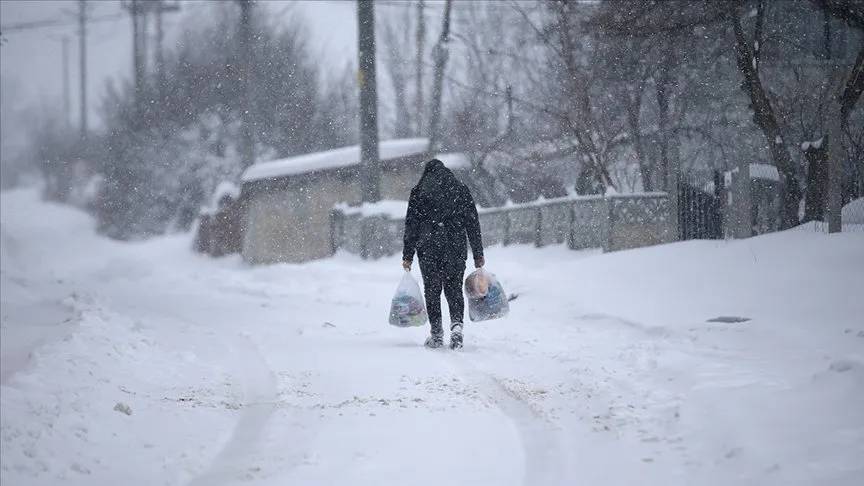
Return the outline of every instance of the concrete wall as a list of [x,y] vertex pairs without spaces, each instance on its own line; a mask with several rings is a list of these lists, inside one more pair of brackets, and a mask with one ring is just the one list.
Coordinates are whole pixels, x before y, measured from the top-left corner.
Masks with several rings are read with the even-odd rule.
[[[242,188],[249,203],[244,215],[242,254],[247,262],[255,264],[282,262],[302,262],[330,256],[336,248],[344,247],[348,251],[372,257],[387,252],[392,252],[394,236],[398,231],[398,244],[401,249],[401,225],[398,230],[389,223],[368,223],[360,225],[349,216],[340,220],[331,218],[332,208],[338,203],[358,204],[361,200],[359,173],[355,168],[299,175],[247,184]],[[408,200],[411,189],[418,181],[422,172],[424,157],[417,156],[411,159],[387,162],[383,165],[380,183],[382,199]],[[344,232],[344,237],[333,234]]]
[[330,210],[338,202],[357,202],[360,196],[359,184],[355,182],[346,182],[344,177],[337,174],[312,176],[302,176],[251,192],[248,198],[247,222],[244,234],[242,254],[245,260],[250,263],[301,262],[329,256],[334,251],[330,227]]
[[[666,194],[653,194],[566,198],[491,209],[480,209],[479,214],[484,245],[531,244],[540,247],[553,244],[567,243],[571,249],[600,248],[607,252],[652,245],[673,241],[673,232],[669,220],[670,205]],[[377,216],[344,215],[337,211],[333,215],[334,240],[339,247],[367,258],[376,258],[401,252],[402,242],[403,220]]]

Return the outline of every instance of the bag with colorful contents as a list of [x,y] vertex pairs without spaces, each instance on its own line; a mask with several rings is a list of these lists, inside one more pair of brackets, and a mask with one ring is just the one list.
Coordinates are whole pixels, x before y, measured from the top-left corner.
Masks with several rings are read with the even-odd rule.
[[502,286],[495,276],[481,268],[471,273],[466,279],[464,287],[468,300],[469,316],[472,321],[482,321],[496,319],[506,316],[509,312],[509,304],[507,296]]
[[389,323],[394,326],[401,327],[416,327],[423,326],[427,320],[427,313],[421,291],[419,285],[416,280],[412,277],[411,273],[406,271],[398,286],[395,294],[392,299],[389,319]]

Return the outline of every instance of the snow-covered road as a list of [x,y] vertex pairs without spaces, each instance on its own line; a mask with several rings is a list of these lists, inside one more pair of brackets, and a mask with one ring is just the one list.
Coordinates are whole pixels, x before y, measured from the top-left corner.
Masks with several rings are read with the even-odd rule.
[[[460,352],[423,349],[424,329],[396,329],[385,324],[390,297],[402,273],[396,257],[368,263],[346,254],[310,264],[247,267],[236,257],[212,260],[191,253],[188,235],[119,244],[96,236],[91,218],[73,209],[39,202],[34,190],[21,190],[2,194],[2,390],[1,480],[4,485],[223,484],[515,485],[630,484],[686,485],[771,484],[863,484],[864,475],[864,232],[832,236],[796,230],[738,242],[688,242],[614,254],[520,247],[490,248],[486,260],[508,290],[519,295],[508,319],[466,326],[466,348]],[[750,317],[743,323],[705,322],[720,315]]]

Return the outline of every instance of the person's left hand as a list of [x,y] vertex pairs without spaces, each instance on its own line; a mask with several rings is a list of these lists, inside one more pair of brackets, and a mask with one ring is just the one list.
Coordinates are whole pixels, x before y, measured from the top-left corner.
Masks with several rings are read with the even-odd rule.
[[402,265],[403,269],[410,272],[411,271],[412,261],[410,260],[403,260]]
[[482,268],[485,264],[485,258],[482,256],[480,256],[475,258],[475,268]]

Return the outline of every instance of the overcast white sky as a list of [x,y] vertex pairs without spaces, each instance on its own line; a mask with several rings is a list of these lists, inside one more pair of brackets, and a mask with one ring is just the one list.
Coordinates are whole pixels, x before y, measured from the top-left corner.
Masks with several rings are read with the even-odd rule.
[[[48,106],[62,104],[62,55],[61,40],[64,35],[69,37],[70,68],[73,122],[78,120],[78,81],[77,0],[0,0],[0,24],[4,27],[31,21],[57,19],[69,22],[64,26],[9,32],[3,31],[4,42],[0,50],[0,71],[4,92],[3,102],[18,108],[42,103]],[[289,16],[300,16],[310,29],[314,54],[327,66],[341,69],[349,62],[356,63],[357,32],[354,0],[305,1],[265,0],[259,3],[274,15],[281,15],[287,20]],[[89,0],[92,17],[117,15],[117,19],[89,23],[88,36],[88,101],[91,124],[98,124],[97,106],[107,79],[129,78],[132,70],[131,21],[121,8],[119,0]],[[183,15],[199,15],[205,11],[201,0],[182,0],[182,12],[165,16],[166,36],[170,43],[172,29]],[[3,127],[3,136],[12,136],[10,127]]]

